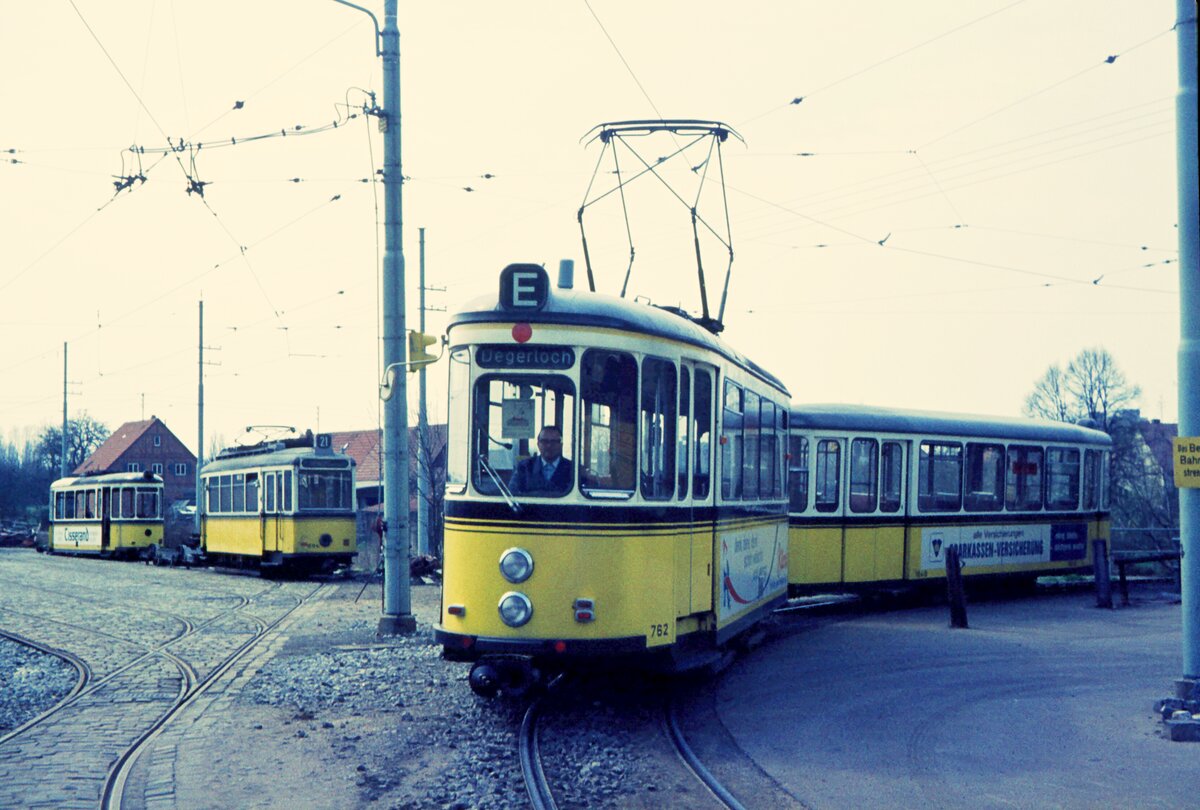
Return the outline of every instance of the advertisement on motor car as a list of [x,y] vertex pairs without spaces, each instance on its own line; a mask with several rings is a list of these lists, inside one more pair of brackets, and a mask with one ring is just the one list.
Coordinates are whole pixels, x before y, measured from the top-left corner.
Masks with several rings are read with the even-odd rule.
[[965,567],[978,567],[1085,560],[1087,551],[1087,525],[1083,523],[1063,523],[1059,524],[998,525],[925,528],[921,530],[922,567],[926,569],[944,569],[946,550],[951,547],[957,547],[960,559]]
[[785,526],[770,524],[763,526],[730,531],[720,536],[720,596],[718,608],[718,621],[722,624],[757,605],[760,601],[784,592],[787,586],[788,548]]

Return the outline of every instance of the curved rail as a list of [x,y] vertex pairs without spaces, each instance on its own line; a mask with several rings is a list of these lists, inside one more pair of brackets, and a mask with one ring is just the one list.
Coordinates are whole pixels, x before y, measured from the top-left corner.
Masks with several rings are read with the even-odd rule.
[[688,769],[702,782],[718,801],[731,810],[746,810],[733,796],[699,760],[686,741],[677,720],[674,702],[669,700],[665,708],[665,719],[669,734],[677,752]]
[[543,697],[538,697],[529,706],[523,718],[520,730],[518,744],[522,773],[533,810],[557,810],[557,806],[542,767],[538,745],[538,722]]
[[85,689],[92,679],[93,673],[89,665],[81,658],[71,653],[48,646],[11,632],[0,629],[0,636],[17,643],[64,660],[75,668],[78,674],[76,683],[69,692],[54,705],[45,711],[35,716],[8,733],[0,737],[0,745],[37,725],[54,714],[71,701]]
[[[120,810],[127,781],[139,757],[162,732],[170,721],[182,711],[195,702],[245,655],[267,636],[270,632],[302,606],[312,601],[326,590],[326,585],[320,585],[269,624],[258,619],[262,624],[260,631],[239,646],[205,677],[198,682],[181,670],[184,679],[179,697],[173,702],[172,706],[127,748],[114,763],[105,782],[101,795],[100,807],[104,810]],[[172,655],[168,655],[175,664],[190,667]]]

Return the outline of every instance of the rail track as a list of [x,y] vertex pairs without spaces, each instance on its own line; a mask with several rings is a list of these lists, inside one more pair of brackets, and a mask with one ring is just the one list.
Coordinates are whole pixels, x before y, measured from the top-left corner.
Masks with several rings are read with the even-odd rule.
[[[228,602],[199,620],[130,603],[139,616],[156,615],[151,622],[133,622],[133,630],[112,632],[115,617],[102,612],[94,624],[66,620],[79,614],[72,601],[88,602],[88,595],[35,586],[30,588],[59,599],[46,608],[26,610],[11,602],[0,606],[0,623],[8,616],[13,629],[0,630],[0,636],[66,661],[79,673],[74,686],[55,705],[0,737],[0,753],[9,748],[10,763],[37,755],[45,735],[77,734],[105,715],[120,718],[119,751],[115,759],[95,761],[91,769],[101,808],[120,808],[138,759],[179,713],[202,700],[207,691],[299,608],[323,597],[332,586],[318,583],[299,592],[282,592],[283,583],[276,582],[249,596],[232,593],[206,596]],[[127,701],[131,697],[141,708],[141,717],[107,711],[112,700]],[[54,644],[30,638],[30,629],[46,628]],[[88,659],[95,657],[103,664],[99,670]]]
[[[259,625],[253,636],[241,644],[204,678],[198,678],[193,669],[175,702],[132,744],[115,761],[107,777],[101,796],[101,807],[105,810],[120,810],[129,777],[141,754],[151,747],[154,741],[177,715],[200,700],[212,685],[218,682],[235,664],[255,647],[286,619],[302,606],[323,596],[329,589],[329,585],[321,584],[301,598],[296,599],[295,605],[273,620],[268,622],[256,616],[247,615]],[[186,662],[179,661],[172,657],[178,666],[187,666]]]

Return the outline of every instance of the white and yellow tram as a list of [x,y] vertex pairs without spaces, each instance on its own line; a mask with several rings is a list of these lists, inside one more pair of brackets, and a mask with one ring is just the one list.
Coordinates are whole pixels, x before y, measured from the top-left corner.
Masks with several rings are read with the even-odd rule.
[[200,471],[206,506],[201,521],[201,549],[209,557],[270,567],[284,566],[301,569],[326,569],[350,564],[356,551],[356,514],[353,458],[332,452],[326,440],[314,448],[312,437],[226,449]]
[[[490,298],[454,316],[449,328],[449,429],[441,621],[435,632],[448,658],[475,661],[469,682],[480,694],[521,691],[538,671],[602,657],[675,670],[705,665],[785,599],[788,552],[784,453],[787,433],[788,394],[782,383],[680,312],[569,288],[552,289],[546,271],[538,265],[510,265],[501,276],[500,299]],[[533,455],[539,438],[563,441],[556,486],[531,486],[521,465],[541,464]]]
[[945,579],[945,550],[955,545],[966,577],[1003,577],[1015,580],[1091,571],[1094,540],[1109,541],[1108,464],[1112,440],[1102,431],[1058,422],[969,416],[845,405],[798,405],[792,407],[789,442],[790,547],[789,583],[792,593],[859,587],[872,588]]
[[48,550],[52,553],[87,554],[134,558],[148,548],[162,543],[164,526],[162,513],[163,481],[160,476],[147,472],[135,473],[113,473],[68,477],[53,481],[50,489]]

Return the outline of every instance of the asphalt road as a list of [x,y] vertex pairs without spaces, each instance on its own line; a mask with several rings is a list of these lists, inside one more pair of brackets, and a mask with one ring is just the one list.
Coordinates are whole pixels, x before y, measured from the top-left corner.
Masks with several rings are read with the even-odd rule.
[[949,630],[946,608],[856,617],[781,637],[738,664],[721,680],[716,695],[717,714],[743,751],[784,790],[808,808],[900,807],[905,808],[1200,808],[1200,743],[1170,742],[1152,708],[1154,700],[1172,695],[1174,679],[1181,674],[1180,607],[1150,592],[1127,609],[1097,610],[1090,595],[1066,595],[969,606],[970,630]]

